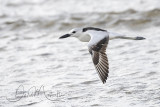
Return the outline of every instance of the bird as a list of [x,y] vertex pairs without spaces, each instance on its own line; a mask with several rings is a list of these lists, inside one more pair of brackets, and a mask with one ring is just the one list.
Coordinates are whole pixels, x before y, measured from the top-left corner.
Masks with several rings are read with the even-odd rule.
[[66,34],[63,34],[65,35],[59,37],[59,39],[65,39],[63,38],[73,37],[77,38],[82,42],[88,42],[88,50],[91,55],[93,63],[98,74],[103,84],[106,83],[107,77],[108,79],[109,69],[109,65],[108,58],[106,53],[106,49],[109,42],[109,40],[118,39],[122,39],[139,40],[143,40],[146,38],[139,36],[133,37],[122,34],[111,32],[100,28],[94,27],[86,27],[82,28],[75,28],[71,30]]

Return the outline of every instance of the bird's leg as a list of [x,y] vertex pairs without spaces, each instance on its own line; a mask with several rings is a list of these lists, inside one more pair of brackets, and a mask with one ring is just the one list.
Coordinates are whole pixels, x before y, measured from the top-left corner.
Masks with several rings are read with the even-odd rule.
[[134,37],[122,36],[118,36],[114,38],[117,39],[124,39],[137,40],[142,40],[146,38],[142,37]]
[[123,39],[136,40],[142,40],[146,38],[142,37],[132,37],[121,34],[110,32],[109,33],[109,38],[110,40],[115,39]]

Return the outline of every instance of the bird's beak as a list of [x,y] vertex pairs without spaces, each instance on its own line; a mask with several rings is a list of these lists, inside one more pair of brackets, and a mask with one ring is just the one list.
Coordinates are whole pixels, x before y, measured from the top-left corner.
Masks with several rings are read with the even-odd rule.
[[58,38],[61,39],[66,38],[72,36],[70,34],[66,34],[60,37]]

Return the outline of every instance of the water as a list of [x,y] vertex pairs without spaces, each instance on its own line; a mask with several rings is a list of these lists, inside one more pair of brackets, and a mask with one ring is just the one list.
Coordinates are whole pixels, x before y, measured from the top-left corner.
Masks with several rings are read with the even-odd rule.
[[[67,0],[34,0],[30,1],[26,0],[4,0],[0,0],[0,70],[0,106],[5,107],[88,107],[107,107],[159,107],[160,105],[160,56],[160,28],[160,0],[136,0],[132,1],[124,0],[101,0],[97,1],[89,0],[83,0],[79,1],[71,0],[65,1]],[[58,37],[66,33],[66,32],[74,27],[84,27],[87,26],[93,26],[103,28],[112,31],[123,33],[127,33],[130,35],[141,35],[148,39],[141,41],[118,40],[110,41],[107,51],[110,67],[109,77],[106,84],[102,84],[96,72],[92,63],[91,57],[88,52],[86,43],[82,43],[74,38],[69,38],[65,40],[59,40]]]

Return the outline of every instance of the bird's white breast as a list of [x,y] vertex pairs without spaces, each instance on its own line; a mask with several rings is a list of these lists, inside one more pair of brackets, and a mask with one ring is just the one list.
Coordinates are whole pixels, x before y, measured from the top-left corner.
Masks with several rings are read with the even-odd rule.
[[91,38],[88,34],[84,34],[80,36],[79,35],[78,39],[83,42],[89,42]]

